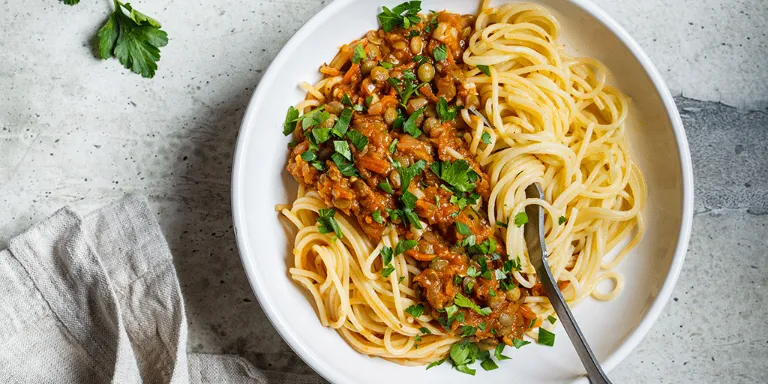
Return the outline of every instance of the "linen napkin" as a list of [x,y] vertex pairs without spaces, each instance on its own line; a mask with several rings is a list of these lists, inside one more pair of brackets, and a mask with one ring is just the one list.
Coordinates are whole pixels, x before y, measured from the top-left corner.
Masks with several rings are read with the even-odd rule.
[[0,383],[225,383],[323,383],[317,376],[302,375],[258,370],[238,356],[186,353],[187,323],[182,296],[168,245],[144,198],[140,196],[131,196],[83,218],[68,208],[63,208],[46,220],[11,240],[9,249],[0,252]]

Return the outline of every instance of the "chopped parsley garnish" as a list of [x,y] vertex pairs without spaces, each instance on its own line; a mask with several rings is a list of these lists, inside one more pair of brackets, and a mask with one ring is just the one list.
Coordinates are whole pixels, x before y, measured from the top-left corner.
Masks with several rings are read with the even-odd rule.
[[366,58],[366,53],[362,45],[363,44],[359,44],[355,47],[352,59],[353,64],[358,64],[363,60]]
[[321,106],[305,114],[298,118],[298,119],[302,121],[302,125],[303,129],[307,129],[314,126],[318,126],[330,118],[330,114],[324,110],[325,106]]
[[472,234],[468,226],[462,222],[456,221],[455,224],[458,233],[465,236],[468,236]]
[[566,217],[564,216],[560,216],[558,220],[558,224],[562,225],[563,224],[567,221]]
[[448,358],[446,356],[446,358],[433,362],[428,365],[427,364],[426,370],[427,370],[436,366],[438,366],[444,363]]
[[539,328],[538,342],[541,344],[548,346],[553,346],[555,341],[555,334],[543,328]]
[[532,318],[530,322],[528,328],[529,330],[533,328],[536,322],[537,318]]
[[352,115],[352,110],[346,107],[342,112],[339,118],[332,129],[332,133],[338,138],[342,138],[345,134],[347,132]]
[[319,161],[314,161],[310,163],[310,164],[319,171],[325,171],[325,166],[323,162]]
[[477,270],[475,266],[470,266],[469,268],[468,266],[467,272],[466,272],[468,276],[473,277],[477,277],[479,276],[481,272]]
[[430,10],[430,15],[431,17],[425,28],[425,32],[429,33],[437,27],[438,23],[437,14],[434,10]]
[[311,131],[311,132],[316,144],[320,144],[325,142],[329,140],[331,136],[330,131],[331,133],[331,128],[316,128]]
[[342,140],[337,140],[333,142],[335,152],[341,155],[346,159],[351,161],[352,160],[352,156],[351,151],[347,142]]
[[493,370],[498,368],[498,366],[492,359],[488,358],[489,359],[484,359],[481,363],[482,368],[487,371]]
[[522,340],[517,338],[513,338],[513,346],[517,349],[519,349],[524,346],[530,344],[530,342],[528,341]]
[[[356,168],[352,162],[347,160],[342,154],[338,153],[334,153],[331,157],[333,161],[336,165],[342,175],[350,177],[351,176],[359,176],[358,172]],[[346,150],[349,150],[348,145]]]
[[391,9],[384,6],[382,7],[382,11],[378,16],[379,22],[381,23],[383,31],[388,32],[398,27],[409,28],[412,24],[416,24],[420,22],[420,18],[418,14],[421,10],[421,1],[407,1]]
[[390,265],[389,265],[382,269],[381,273],[382,277],[386,278],[390,276],[393,271],[394,273],[394,266]]
[[394,255],[396,256],[413,248],[417,246],[418,242],[414,240],[400,240],[395,247],[394,251]]
[[419,30],[411,30],[409,33],[408,37],[410,38],[418,36],[421,34]]
[[453,305],[445,307],[446,315],[447,313],[448,318],[452,318],[458,312],[458,308],[456,305]]
[[496,221],[496,224],[501,227],[506,228],[508,228],[508,224],[504,223],[500,221]]
[[514,218],[514,222],[517,227],[520,227],[525,224],[529,222],[528,216],[525,212],[521,212],[517,214],[516,214]]
[[418,138],[422,133],[420,129],[417,126],[415,122],[424,111],[426,107],[423,107],[413,112],[410,116],[406,121],[403,126],[403,131],[409,134],[415,138]]
[[550,315],[547,318],[548,321],[552,324],[554,324],[557,320],[556,318]]
[[445,44],[441,44],[441,45],[433,49],[433,56],[436,61],[441,61],[447,59],[447,48]]
[[487,325],[487,323],[485,322],[483,322],[478,325],[478,329],[482,332],[484,332]]
[[496,249],[497,245],[493,239],[485,239],[482,243],[478,244],[469,244],[470,249],[468,250],[470,254],[476,254],[485,255],[493,253]]
[[412,61],[420,65],[427,61],[428,58],[425,56],[419,55],[412,57]]
[[353,105],[353,104],[348,94],[345,93],[342,98],[341,100],[342,104],[348,107],[352,107]]
[[386,278],[393,272],[395,268],[391,263],[394,255],[392,248],[385,246],[381,248],[380,254],[382,258],[382,265],[384,266],[380,274],[385,278]]
[[379,187],[387,193],[389,194],[393,194],[394,192],[393,188],[392,187],[389,183],[389,182],[386,181],[379,184]]
[[499,343],[496,347],[494,351],[494,355],[496,359],[500,361],[504,360],[511,359],[511,358],[502,354],[503,351],[506,345],[503,343]]
[[336,212],[334,208],[328,209],[320,209],[318,212],[317,225],[318,223],[318,231],[322,234],[335,233],[338,238],[342,239],[344,238],[339,225],[334,217]]
[[428,335],[432,334],[430,330],[428,328],[424,327],[420,327],[419,330],[422,334],[427,335]]
[[400,199],[403,204],[404,209],[407,210],[412,210],[415,208],[415,204],[418,199],[415,195],[407,191],[403,193],[402,194],[400,198]]
[[316,158],[317,157],[314,151],[308,150],[301,154],[302,161],[303,160],[309,162],[314,161]]
[[368,96],[364,99],[366,106],[370,106],[373,100],[373,96]]
[[412,71],[407,70],[403,72],[403,80],[393,77],[389,78],[387,81],[397,92],[401,99],[400,104],[405,107],[408,100],[422,86],[428,84],[427,82],[419,83]]
[[[166,46],[168,42],[167,33],[161,29],[161,24],[157,21],[132,8],[130,4],[114,0],[115,9],[106,22],[98,31],[99,56],[103,59],[107,59],[111,57],[116,57],[124,67],[146,78],[153,78],[157,67],[157,63],[160,59],[160,48]],[[71,5],[76,4],[79,0],[65,0],[65,3]]]
[[399,140],[397,138],[395,139],[394,139],[390,145],[389,144],[388,151],[392,154],[394,154],[395,153],[397,148],[396,147]]
[[483,143],[487,145],[491,144],[491,137],[489,133],[487,132],[483,132],[481,136],[481,139]]
[[296,126],[296,122],[299,116],[299,111],[291,105],[287,112],[284,123],[283,134],[286,136],[290,134],[295,130]]
[[491,309],[487,307],[483,308],[478,307],[477,305],[468,298],[459,293],[458,292],[454,298],[454,302],[458,307],[467,308],[471,309],[482,316],[486,316],[491,313]]
[[485,65],[477,65],[477,67],[481,72],[490,77],[491,75],[490,69],[489,66]]
[[449,107],[446,99],[441,95],[437,103],[436,107],[436,111],[439,118],[441,122],[449,121],[454,119],[457,113],[457,107]]
[[416,176],[420,174],[426,167],[426,161],[420,160],[415,163],[409,167],[402,167],[396,166],[396,170],[397,170],[400,177],[401,189],[403,193],[407,191],[412,179]]
[[442,162],[434,161],[430,167],[433,172],[441,179],[452,186],[456,190],[462,192],[468,192],[472,190],[476,187],[475,182],[480,176],[473,170],[468,162],[464,160],[457,160],[453,162]]
[[473,336],[476,334],[477,330],[477,328],[473,326],[468,326],[464,325],[466,326],[462,326],[462,337],[468,337]]
[[346,135],[357,149],[361,151],[366,147],[369,141],[367,137],[361,133],[357,131],[348,131]]
[[383,224],[383,220],[381,214],[381,213],[378,209],[371,214],[373,221],[379,224]]
[[378,64],[384,68],[389,69],[393,68],[393,64],[388,62],[381,62]]
[[425,309],[425,308],[422,304],[418,304],[416,305],[412,305],[408,307],[405,311],[407,313],[416,318],[420,317],[423,313]]

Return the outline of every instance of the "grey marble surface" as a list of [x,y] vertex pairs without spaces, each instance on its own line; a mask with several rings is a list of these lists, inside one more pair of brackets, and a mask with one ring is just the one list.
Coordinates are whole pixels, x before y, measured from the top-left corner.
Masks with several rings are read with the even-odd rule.
[[[134,5],[163,22],[171,40],[163,55],[156,78],[148,81],[125,71],[116,61],[97,61],[91,53],[90,40],[110,10],[110,1],[85,0],[71,8],[54,0],[0,1],[0,158],[0,249],[5,247],[9,238],[66,204],[86,213],[134,191],[148,195],[174,253],[190,321],[190,348],[197,351],[241,354],[260,368],[311,373],[273,330],[255,300],[240,265],[231,224],[229,188],[233,147],[242,113],[265,68],[294,31],[326,4],[322,1],[294,0],[190,2],[141,0]],[[768,383],[768,127],[768,4],[762,0],[725,1],[721,0],[598,0],[600,4],[634,36],[656,64],[676,98],[690,142],[694,166],[696,205],[692,239],[680,282],[659,321],[637,349],[611,374],[616,382],[704,383],[709,382]]]

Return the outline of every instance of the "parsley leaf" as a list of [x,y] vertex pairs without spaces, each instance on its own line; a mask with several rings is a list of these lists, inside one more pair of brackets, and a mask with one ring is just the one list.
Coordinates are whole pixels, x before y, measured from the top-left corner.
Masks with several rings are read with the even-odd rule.
[[381,62],[378,64],[384,68],[389,69],[393,68],[393,64],[388,62]]
[[352,110],[346,107],[342,112],[339,118],[332,129],[332,132],[336,137],[341,138],[344,136],[347,131],[352,115]]
[[455,106],[449,108],[446,99],[442,96],[441,96],[436,106],[436,111],[439,118],[441,122],[449,121],[454,119],[457,113],[457,109]]
[[62,0],[63,3],[67,5],[74,5],[78,4],[80,0]]
[[418,199],[415,195],[407,191],[402,194],[402,195],[400,199],[403,204],[404,209],[407,210],[413,210],[415,207],[415,203]]
[[477,328],[473,326],[466,326],[466,325],[462,327],[462,337],[468,337],[473,336],[476,334],[477,330]]
[[448,318],[452,318],[458,312],[458,308],[456,305],[453,305],[445,307],[446,315],[447,313]]
[[425,56],[419,55],[412,57],[412,61],[420,65],[427,61],[428,58]]
[[396,147],[399,140],[397,138],[392,141],[393,142],[389,145],[388,150],[389,152],[393,154],[396,152]]
[[529,222],[529,218],[525,212],[521,212],[517,214],[516,214],[514,218],[514,222],[517,227],[520,227],[525,224]]
[[489,66],[485,65],[477,65],[477,67],[481,72],[490,77],[491,75],[490,69]]
[[296,122],[299,116],[299,111],[291,105],[287,112],[284,123],[283,130],[283,135],[287,136],[292,133],[293,133],[296,127]]
[[441,44],[441,45],[435,48],[434,49],[432,53],[435,60],[437,61],[441,61],[447,59],[447,48],[445,44]]
[[331,129],[329,128],[316,128],[311,131],[311,132],[314,139],[317,144],[319,144],[328,141],[330,138],[330,133]]
[[383,220],[381,214],[381,213],[378,209],[371,214],[374,221],[375,222],[379,224],[383,224]]
[[426,367],[426,371],[427,370],[436,366],[438,366],[444,363],[448,358],[447,357],[445,358],[431,363]]
[[454,298],[454,302],[458,307],[469,308],[473,310],[477,313],[483,316],[487,316],[491,313],[491,309],[486,307],[481,309],[473,302],[471,300],[458,292]]
[[367,57],[364,49],[362,45],[363,44],[359,44],[354,48],[354,53],[352,58],[352,62],[356,64],[360,63],[363,60]]
[[477,370],[469,368],[467,365],[458,365],[455,367],[457,371],[470,375],[474,376]]
[[314,126],[318,126],[330,118],[330,114],[324,111],[325,106],[321,106],[299,117],[299,120],[301,120],[303,129],[307,129]]
[[523,346],[530,344],[530,342],[528,341],[522,340],[517,338],[513,338],[513,345],[516,349],[520,349]]
[[499,343],[495,349],[494,354],[497,360],[502,361],[502,360],[511,359],[511,358],[502,354],[503,351],[506,345],[503,343]]
[[538,342],[541,344],[548,346],[553,346],[555,341],[555,334],[543,328],[539,328]]
[[468,276],[473,277],[477,277],[481,274],[480,273],[475,266],[470,266],[469,268],[468,266],[467,272],[466,272]]
[[334,217],[336,212],[334,208],[328,209],[320,209],[318,212],[317,225],[318,223],[318,231],[322,234],[332,233],[331,232],[335,233],[338,238],[343,239],[344,237],[342,232],[338,223]]
[[392,187],[389,183],[389,182],[386,181],[379,184],[379,187],[387,193],[389,194],[393,194],[394,192],[393,188]]
[[313,161],[316,159],[316,155],[314,151],[308,150],[301,154],[302,161],[303,160],[309,162]]
[[455,224],[458,233],[465,236],[468,236],[472,234],[468,226],[462,222],[456,221]]
[[415,240],[400,240],[395,247],[394,251],[394,255],[396,256],[417,246],[418,242]]
[[[119,1],[115,0],[114,4],[115,10],[98,32],[98,39],[100,58],[105,59],[116,57],[124,67],[146,78],[153,78],[157,68],[157,63],[160,59],[160,48],[166,46],[168,42],[167,33],[162,30],[159,22],[133,9],[129,3],[124,4]],[[69,0],[70,6],[76,2]]]
[[463,192],[468,192],[472,190],[477,186],[474,183],[480,176],[473,170],[468,162],[464,160],[457,160],[452,163],[447,161],[445,162],[434,161],[430,167],[433,172],[441,179],[452,186],[458,191]]
[[413,178],[421,173],[426,167],[426,161],[420,160],[415,163],[409,167],[405,167],[405,168],[397,166],[396,169],[400,177],[401,187],[401,192],[406,192]]
[[496,224],[501,227],[506,228],[508,228],[508,224],[506,224],[500,221],[496,221]]
[[550,315],[547,318],[548,321],[552,324],[554,324],[555,323],[557,319],[554,317]]
[[428,328],[424,327],[420,327],[419,330],[422,334],[427,335],[433,334],[432,333]]
[[481,139],[483,143],[487,145],[491,144],[491,137],[489,133],[487,132],[483,132],[481,136]]
[[368,142],[368,138],[360,132],[356,131],[348,131],[347,136],[356,148],[361,151],[367,146]]
[[392,248],[388,247],[389,246],[385,246],[381,248],[380,254],[382,258],[383,265],[387,265],[390,264],[394,256]]
[[348,94],[345,93],[342,98],[341,100],[342,104],[346,106],[351,107],[353,104]]
[[390,276],[393,271],[394,273],[395,267],[390,264],[383,269],[382,269],[381,273],[382,277],[386,278]]
[[558,224],[562,225],[563,224],[567,221],[566,217],[564,216],[560,216],[558,220]]
[[415,122],[418,118],[424,111],[426,107],[423,107],[413,112],[410,116],[406,121],[403,127],[403,131],[409,134],[415,138],[417,138],[422,134],[421,130],[417,127]]
[[[342,175],[347,176],[357,176],[358,172],[356,168],[352,162],[348,161],[342,154],[338,153],[334,153],[331,157],[333,161],[336,165]],[[349,150],[348,145],[346,150]]]
[[351,151],[347,142],[342,140],[335,140],[337,141],[333,141],[334,148],[336,152],[337,153],[341,154],[344,158],[351,161],[352,158]]
[[485,359],[481,362],[481,366],[484,370],[488,371],[493,370],[498,368],[498,366],[492,359],[488,358],[486,359]]
[[382,11],[378,16],[379,22],[381,23],[383,31],[388,32],[398,27],[409,28],[411,24],[415,24],[421,22],[418,14],[421,10],[421,1],[407,1],[391,9],[382,6]]
[[419,305],[412,305],[408,307],[405,311],[405,312],[409,314],[415,318],[417,318],[423,314],[425,307],[421,304],[417,304]]

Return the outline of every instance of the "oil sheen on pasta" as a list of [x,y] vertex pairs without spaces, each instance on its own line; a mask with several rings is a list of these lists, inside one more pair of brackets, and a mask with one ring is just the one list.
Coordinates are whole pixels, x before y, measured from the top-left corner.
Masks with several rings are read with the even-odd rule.
[[[441,12],[421,15],[421,21],[404,28],[369,31],[363,38],[343,46],[330,63],[321,66],[322,80],[313,85],[303,84],[308,97],[296,106],[299,115],[288,121],[293,138],[287,170],[300,184],[297,199],[291,205],[277,207],[297,228],[291,277],[311,293],[322,325],[334,328],[359,352],[404,364],[424,364],[446,358],[452,345],[464,338],[487,350],[500,343],[519,346],[526,335],[536,339],[540,328],[552,329],[553,312],[528,261],[522,231],[525,205],[540,204],[547,210],[546,232],[552,270],[570,305],[589,295],[607,300],[621,292],[623,277],[612,270],[642,235],[641,211],[645,198],[644,180],[628,154],[624,124],[628,109],[627,98],[606,83],[605,69],[597,60],[567,57],[557,41],[559,24],[544,8],[528,4],[512,4],[493,9],[484,4],[478,16]],[[535,181],[544,186],[545,200],[525,199],[524,188]],[[629,238],[618,257],[603,261],[603,256]],[[597,291],[596,286],[605,278],[615,281],[610,292]],[[478,109],[492,124],[488,126],[469,109]]]

